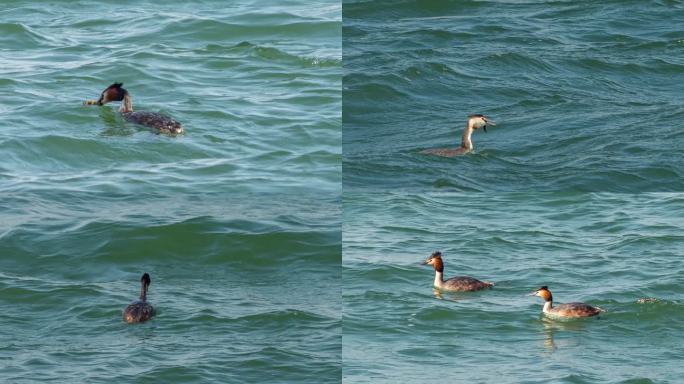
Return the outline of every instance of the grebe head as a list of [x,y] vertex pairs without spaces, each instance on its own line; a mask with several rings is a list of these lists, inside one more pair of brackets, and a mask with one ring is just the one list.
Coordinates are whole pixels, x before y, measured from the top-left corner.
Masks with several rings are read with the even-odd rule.
[[422,263],[425,265],[429,265],[433,266],[436,271],[439,272],[443,272],[444,267],[443,264],[442,257],[442,253],[439,251],[435,251]]
[[482,128],[487,133],[487,124],[494,126],[497,124],[494,121],[485,116],[481,114],[477,114],[473,115],[468,115],[468,123],[474,130]]
[[144,273],[141,278],[141,290],[140,299],[145,302],[148,289],[148,288],[151,283],[151,279],[148,273]]
[[533,296],[538,296],[542,298],[546,301],[552,301],[552,295],[547,286],[542,286],[528,295]]
[[151,281],[151,279],[148,273],[144,273],[141,278],[141,282],[147,287],[150,285]]
[[100,97],[97,101],[97,105],[103,105],[109,102],[116,101],[122,101],[128,92],[126,89],[122,88],[123,83],[114,83],[105,89],[102,93]]

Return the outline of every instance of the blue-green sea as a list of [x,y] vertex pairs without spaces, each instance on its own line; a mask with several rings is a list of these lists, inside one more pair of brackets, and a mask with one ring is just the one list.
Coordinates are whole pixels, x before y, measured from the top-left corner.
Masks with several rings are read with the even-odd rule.
[[[549,191],[564,190],[606,192],[684,191],[684,29],[684,4],[680,1],[611,0],[607,1],[473,0],[407,0],[387,1],[345,0],[343,10],[343,39],[344,75],[343,86],[344,178],[345,188],[459,191]],[[421,154],[423,149],[459,146],[467,114],[486,113],[499,125],[473,134],[474,153],[465,157],[443,158]]]
[[[432,382],[519,383],[678,383],[684,375],[684,272],[681,261],[684,248],[684,5],[681,1],[403,0],[74,1],[8,0],[0,4],[0,383],[428,383]],[[117,81],[132,95],[134,111],[162,112],[183,123],[184,135],[167,135],[124,120],[116,102],[103,106],[83,105]],[[497,284],[492,290],[465,294],[443,294],[432,289],[434,270],[419,263],[437,249],[444,254],[446,277],[468,275]],[[550,287],[556,303],[583,301],[607,310],[597,318],[560,322],[543,318],[541,298],[526,295],[543,284]],[[469,114],[484,113],[498,124],[473,133],[474,152],[454,158],[425,155],[422,150],[458,146]],[[146,271],[153,280],[147,297],[158,311],[152,321],[126,325],[121,311],[138,297],[140,276]]]
[[[343,382],[354,383],[644,383],[679,383],[684,375],[682,337],[684,333],[684,270],[681,257],[684,252],[684,195],[663,193],[629,194],[553,192],[549,193],[429,193],[425,194],[344,192],[343,241]],[[436,294],[432,286],[435,271],[419,263],[437,249],[443,252],[445,277],[465,275],[496,283],[492,290],[469,293]],[[554,303],[585,302],[607,310],[598,318],[569,321],[551,321],[543,318],[541,298],[526,295],[544,284],[553,292]],[[639,304],[641,297],[654,299]]]
[[[116,2],[11,0],[0,3],[0,346],[0,383],[110,383],[155,382],[159,383],[264,382],[335,383],[341,376],[340,233],[341,149],[341,3],[334,1],[122,1]],[[133,109],[166,113],[183,123],[185,135],[163,135],[122,120],[116,103],[102,107],[81,105],[113,82],[122,82],[133,98]],[[157,309],[157,316],[145,324],[127,325],[122,320],[123,308],[137,297],[142,272],[153,277],[148,297]]]

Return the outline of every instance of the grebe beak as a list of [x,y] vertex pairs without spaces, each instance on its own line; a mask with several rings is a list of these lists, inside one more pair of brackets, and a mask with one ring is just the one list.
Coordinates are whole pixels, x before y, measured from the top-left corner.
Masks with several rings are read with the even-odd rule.
[[533,291],[527,294],[526,296],[536,296],[536,295],[538,292],[538,290],[534,290],[536,291]]
[[83,102],[83,105],[99,105],[101,104],[97,101],[99,100],[87,100]]
[[484,132],[486,133],[487,131],[487,125],[496,126],[496,124],[495,122],[491,120],[485,119],[485,125],[483,127]]

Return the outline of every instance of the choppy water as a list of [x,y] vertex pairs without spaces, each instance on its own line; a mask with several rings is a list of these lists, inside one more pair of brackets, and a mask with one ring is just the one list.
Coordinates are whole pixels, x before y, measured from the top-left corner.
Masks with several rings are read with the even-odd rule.
[[[458,380],[511,382],[626,383],[677,382],[682,375],[684,319],[682,272],[684,195],[662,193],[683,190],[684,44],[684,5],[677,1],[382,1],[345,0],[343,39],[342,5],[337,1],[133,2],[106,3],[11,0],[0,4],[0,309],[0,382],[284,382],[424,382]],[[183,123],[185,135],[162,135],[123,121],[114,106],[83,107],[112,82],[123,82],[133,97],[134,109],[165,112]],[[436,295],[431,286],[433,271],[417,264],[436,248],[444,251],[447,275],[468,274],[498,283],[494,290],[465,295]],[[542,284],[550,285],[557,302],[586,301],[609,310],[599,320],[551,323],[540,316],[541,300],[523,295]],[[486,113],[500,123],[487,133],[474,133],[475,153],[452,159],[421,155],[421,149],[458,145],[467,113]],[[121,310],[138,295],[138,280],[143,270],[153,275],[150,296],[159,313],[151,322],[133,326],[122,323]],[[653,302],[638,304],[641,297],[658,298]]]
[[[389,2],[346,0],[344,4],[343,48],[345,73],[343,84],[344,112],[344,187],[500,191],[557,190],[600,191],[680,191],[684,189],[684,108],[681,102],[684,96],[684,35],[681,28],[684,6],[680,1],[442,1],[404,0]],[[473,137],[475,154],[450,160],[419,154],[422,149],[459,145],[467,114],[486,113],[500,123],[486,134],[478,130]]]
[[[0,329],[0,382],[139,382],[143,376],[149,382],[338,382],[341,370],[340,247],[341,5],[336,1],[138,2],[4,1],[0,7],[0,307],[3,313]],[[117,80],[133,95],[134,110],[164,111],[182,122],[187,133],[177,137],[158,134],[122,121],[114,106],[88,107],[80,105]],[[150,298],[160,312],[152,322],[127,327],[120,318],[123,307],[138,295],[138,281],[143,270],[153,275]]]
[[[682,228],[684,196],[680,194],[575,194],[571,193],[445,194],[434,193],[425,195],[345,193],[343,219],[344,241],[343,278],[344,284],[343,381],[352,383],[500,382],[504,383],[677,383],[684,373],[681,362],[684,355],[680,340],[684,330],[684,272],[680,258],[684,251]],[[524,295],[541,285],[549,285],[557,302],[585,301],[608,310],[600,319],[565,322],[543,320],[541,299]],[[444,252],[445,276],[468,275],[497,283],[492,291],[436,296],[432,287],[434,272],[430,267],[419,265],[434,249]],[[658,302],[639,304],[636,300],[643,297],[659,298]]]

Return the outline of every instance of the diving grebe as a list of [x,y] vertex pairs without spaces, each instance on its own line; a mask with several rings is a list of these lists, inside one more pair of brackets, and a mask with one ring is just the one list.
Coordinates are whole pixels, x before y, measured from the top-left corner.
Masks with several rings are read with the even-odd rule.
[[442,253],[436,250],[428,259],[423,262],[424,265],[433,265],[435,272],[434,287],[443,291],[475,291],[490,288],[495,284],[489,282],[485,282],[466,276],[453,277],[446,280],[443,279],[443,273],[444,267],[442,259]]
[[154,308],[146,299],[148,288],[151,282],[150,277],[148,273],[144,273],[141,278],[141,287],[140,300],[130,304],[124,309],[123,318],[127,323],[137,323],[149,320],[154,314]]
[[571,303],[561,304],[557,306],[553,306],[553,300],[552,295],[547,286],[543,286],[538,289],[530,293],[529,295],[542,297],[545,301],[543,308],[543,313],[552,318],[576,318],[596,316],[605,310],[583,303]]
[[496,123],[485,116],[481,114],[476,114],[474,115],[469,115],[466,127],[463,133],[461,145],[459,148],[442,148],[428,149],[421,151],[421,153],[447,157],[451,157],[465,154],[471,152],[473,149],[473,145],[471,140],[471,136],[474,131],[481,128],[486,132],[487,123],[495,127]]
[[138,124],[153,128],[163,133],[180,134],[184,132],[183,128],[179,122],[165,115],[159,113],[140,111],[134,112],[132,108],[132,98],[126,89],[122,88],[123,83],[114,83],[105,89],[98,100],[86,100],[83,105],[101,105],[114,101],[122,101],[119,111],[126,120]]

